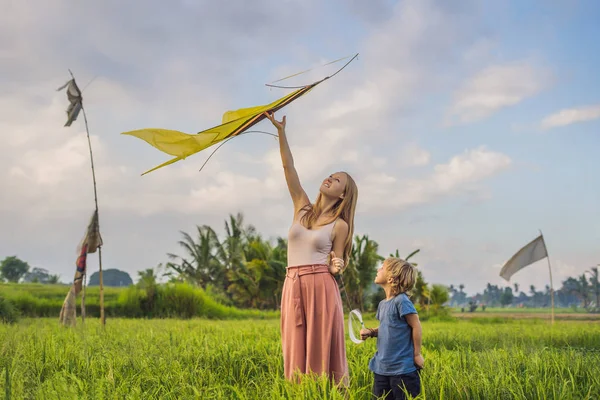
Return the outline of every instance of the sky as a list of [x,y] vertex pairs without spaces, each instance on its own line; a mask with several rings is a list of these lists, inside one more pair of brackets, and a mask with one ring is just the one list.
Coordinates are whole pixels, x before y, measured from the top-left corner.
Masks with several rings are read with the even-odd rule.
[[[499,277],[500,268],[517,250],[543,232],[549,252],[555,289],[569,276],[580,275],[600,262],[600,156],[600,53],[598,49],[600,3],[590,0],[539,2],[516,0],[497,2],[426,0],[392,1],[388,0],[319,2],[312,0],[210,2],[206,1],[55,2],[0,0],[0,188],[0,258],[14,255],[69,282],[75,273],[76,249],[94,209],[89,153],[83,116],[66,128],[66,92],[56,90],[74,74],[83,92],[95,161],[101,231],[103,269],[120,268],[137,280],[137,272],[168,261],[167,253],[183,254],[178,244],[183,232],[193,233],[198,225],[210,225],[222,236],[227,216],[239,212],[267,238],[286,237],[292,218],[292,204],[286,187],[276,139],[253,133],[227,142],[199,173],[212,148],[142,177],[141,173],[171,158],[146,143],[121,132],[151,127],[194,133],[219,124],[225,111],[268,103],[291,91],[264,86],[276,79],[313,67],[312,71],[280,83],[291,86],[308,84],[332,73],[344,63],[322,67],[326,62],[358,53],[359,57],[340,73],[276,114],[278,119],[286,115],[288,137],[302,185],[311,199],[316,197],[320,181],[334,171],[348,171],[359,187],[355,233],[376,240],[384,257],[398,249],[404,256],[419,247],[415,260],[429,283],[464,284],[467,294],[481,292],[487,284],[545,287],[550,282],[546,259],[519,271],[508,283]],[[88,274],[98,270],[98,256],[88,257]],[[268,120],[255,127],[275,134]]]

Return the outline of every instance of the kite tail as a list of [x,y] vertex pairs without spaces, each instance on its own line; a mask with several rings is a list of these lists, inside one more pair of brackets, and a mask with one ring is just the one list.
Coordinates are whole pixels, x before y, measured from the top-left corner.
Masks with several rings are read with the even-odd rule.
[[172,159],[149,170],[141,174],[141,176],[142,176],[158,169],[163,167],[174,163],[178,161],[184,159],[180,157],[176,157]]

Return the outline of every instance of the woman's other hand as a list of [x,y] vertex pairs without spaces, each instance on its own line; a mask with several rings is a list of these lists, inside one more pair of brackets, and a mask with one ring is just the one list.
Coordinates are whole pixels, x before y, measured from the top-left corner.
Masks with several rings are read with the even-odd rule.
[[337,258],[334,251],[331,251],[330,256],[330,261],[328,267],[330,273],[334,275],[336,275],[342,271],[343,271],[344,264],[344,260],[340,258]]

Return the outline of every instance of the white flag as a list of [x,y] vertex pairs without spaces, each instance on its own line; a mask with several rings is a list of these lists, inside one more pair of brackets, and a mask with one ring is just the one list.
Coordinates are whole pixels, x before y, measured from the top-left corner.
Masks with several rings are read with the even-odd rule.
[[509,260],[505,264],[501,270],[500,275],[503,278],[508,281],[513,274],[525,267],[548,256],[548,255],[544,240],[542,235],[539,236],[521,249]]

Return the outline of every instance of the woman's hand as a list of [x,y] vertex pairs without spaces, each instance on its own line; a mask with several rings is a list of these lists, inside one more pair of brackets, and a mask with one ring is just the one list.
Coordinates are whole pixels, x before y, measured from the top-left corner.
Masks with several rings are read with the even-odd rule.
[[345,264],[343,259],[339,258],[337,258],[334,251],[331,251],[330,256],[330,261],[328,267],[330,273],[334,275],[336,275],[342,271],[343,271],[344,264]]
[[286,120],[286,116],[284,115],[281,121],[277,121],[274,117],[274,113],[270,114],[266,111],[264,114],[272,123],[278,130],[278,131],[285,130]]

